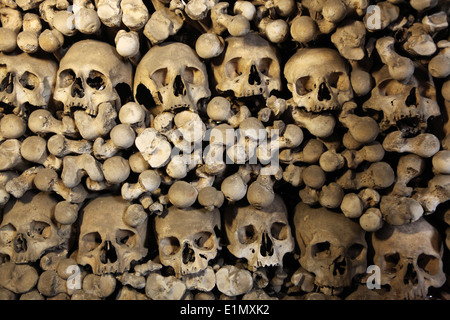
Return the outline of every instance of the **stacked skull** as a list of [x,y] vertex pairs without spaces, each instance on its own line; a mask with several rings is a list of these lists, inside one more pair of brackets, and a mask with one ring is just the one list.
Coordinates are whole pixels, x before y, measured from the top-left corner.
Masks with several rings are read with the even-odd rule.
[[82,1],[33,0],[29,1],[3,1],[0,6],[0,291],[2,299],[324,299],[446,299],[449,245],[450,154],[449,5],[447,1],[301,1],[285,0],[221,1],[217,0],[173,1],[112,0]]

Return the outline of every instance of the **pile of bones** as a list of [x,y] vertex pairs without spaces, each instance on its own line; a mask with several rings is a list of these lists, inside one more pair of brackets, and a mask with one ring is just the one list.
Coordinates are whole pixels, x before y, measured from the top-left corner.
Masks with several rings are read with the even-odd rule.
[[449,299],[450,197],[450,40],[448,29],[450,2],[443,0],[303,0],[220,1],[216,0],[0,0],[0,298],[10,300],[74,299],[166,300],[185,299]]

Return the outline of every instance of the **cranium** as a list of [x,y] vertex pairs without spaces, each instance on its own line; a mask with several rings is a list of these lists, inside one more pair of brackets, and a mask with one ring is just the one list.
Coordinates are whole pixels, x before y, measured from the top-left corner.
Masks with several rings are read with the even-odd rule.
[[318,112],[338,109],[347,101],[353,99],[353,92],[348,74],[348,68],[344,60],[335,49],[324,48],[301,48],[286,62],[284,73],[288,83],[287,85],[293,96],[289,102],[292,106],[305,108],[309,112]]
[[148,251],[146,247],[147,219],[136,227],[131,227],[124,222],[123,216],[130,204],[120,196],[110,196],[106,195],[97,198],[88,203],[82,211],[82,220],[79,239],[79,246],[77,258],[77,262],[82,265],[90,265],[94,273],[98,275],[110,273],[122,273],[130,270],[132,263],[140,260],[145,257]]
[[439,288],[445,283],[446,277],[443,271],[443,264],[442,259],[443,251],[443,247],[440,236],[437,230],[423,218],[421,218],[415,222],[398,226],[394,226],[386,224],[378,231],[372,235],[372,241],[375,252],[374,259],[374,263],[381,268],[381,285],[389,285],[392,299],[422,299],[426,298],[429,287],[434,287]]
[[240,207],[235,205],[228,208],[225,218],[225,229],[229,241],[228,250],[235,256],[239,258],[246,258],[249,270],[255,271],[258,267],[273,266],[282,266],[283,262],[283,258],[285,254],[294,250],[294,241],[288,221],[287,210],[282,198],[276,195],[272,204],[260,210],[256,209],[252,206],[248,206]]
[[35,262],[48,252],[67,250],[71,233],[71,225],[61,225],[54,221],[54,212],[57,202],[49,193],[42,192],[37,194],[30,191],[17,200],[8,202],[4,209],[4,213],[2,222],[0,226],[0,254],[8,255],[12,262],[19,264]]
[[208,84],[208,77],[206,67],[200,60],[195,51],[187,45],[182,43],[168,43],[152,47],[142,59],[137,67],[134,82],[134,93],[136,101],[145,106],[154,114],[158,114],[165,111],[175,112],[178,109],[184,110],[188,109],[192,111],[197,112],[200,107],[200,103],[209,98],[211,94]]
[[61,60],[57,76],[54,99],[64,104],[64,113],[70,113],[72,108],[83,108],[87,113],[96,117],[99,105],[103,103],[111,103],[118,111],[122,103],[120,94],[124,95],[131,94],[132,82],[132,67],[130,62],[126,62],[119,55],[114,47],[104,42],[93,40],[85,40],[74,43]]
[[373,73],[376,84],[372,91],[370,99],[363,104],[363,110],[367,111],[368,109],[383,113],[383,117],[379,124],[380,129],[384,131],[394,126],[396,126],[405,133],[416,133],[419,131],[424,131],[427,127],[427,121],[429,117],[440,115],[440,110],[436,100],[436,90],[429,74],[417,66],[414,75],[403,83],[391,77],[388,70],[388,66],[384,65],[379,71]]
[[235,97],[245,97],[261,95],[267,99],[273,90],[281,90],[280,66],[276,50],[268,41],[261,37],[257,33],[251,32],[246,35],[241,37],[228,37],[226,40],[227,47],[223,54],[216,59],[213,63],[212,68],[215,80],[217,84],[216,89],[220,92],[232,91]]
[[159,256],[162,264],[173,267],[177,277],[190,274],[194,274],[206,269],[210,260],[215,258],[220,247],[218,235],[220,230],[220,214],[217,208],[211,211],[204,208],[200,209],[189,208],[185,209],[180,209],[172,205],[168,210],[167,214],[155,217],[155,227],[159,250]]
[[49,102],[51,97],[55,81],[56,72],[58,68],[57,63],[51,60],[34,56],[24,53],[7,55],[0,52],[0,104],[5,104],[14,107],[13,112],[20,115],[25,116],[30,106],[34,108],[47,108]]
[[303,203],[299,203],[296,208],[294,218],[295,231],[297,242],[300,248],[301,254],[299,262],[304,269],[315,275],[315,284],[323,291],[334,294],[339,293],[343,288],[351,285],[352,280],[355,276],[366,272],[367,259],[366,261],[367,245],[365,238],[365,232],[361,229],[360,225],[341,214],[330,211],[325,208],[314,209]]

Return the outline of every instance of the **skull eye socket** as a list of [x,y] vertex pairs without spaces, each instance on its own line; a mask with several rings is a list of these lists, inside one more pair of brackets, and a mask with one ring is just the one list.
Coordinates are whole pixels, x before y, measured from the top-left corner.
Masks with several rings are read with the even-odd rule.
[[135,233],[129,230],[124,230],[120,229],[116,231],[116,243],[120,245],[123,245],[129,247],[134,247],[136,243],[136,238]]
[[167,68],[162,68],[157,70],[149,77],[153,80],[158,88],[164,87],[168,85],[169,83],[168,75],[168,71]]
[[328,77],[327,81],[330,86],[335,89],[344,90],[348,90],[349,88],[349,80],[347,76],[347,75],[342,72],[332,72]]
[[286,224],[281,222],[276,222],[272,224],[270,232],[272,237],[277,240],[281,240],[279,241],[285,240],[288,238],[289,234],[288,228]]
[[22,87],[28,90],[33,90],[37,87],[39,86],[39,78],[34,74],[27,71],[20,77],[19,82]]
[[161,240],[159,244],[160,253],[165,256],[174,255],[180,250],[180,244],[179,240],[175,237],[168,237],[161,239]]
[[436,88],[429,83],[424,83],[426,82],[422,83],[418,86],[419,94],[422,97],[426,97],[424,98],[435,100],[436,98]]
[[361,256],[361,255],[364,251],[364,246],[360,244],[355,243],[350,246],[347,251],[347,255],[351,260],[356,259]]
[[239,58],[234,58],[228,61],[225,65],[225,73],[228,78],[235,78],[241,75],[244,71],[245,66],[243,65],[243,61],[242,59],[238,57]]
[[33,237],[37,236],[42,237],[45,239],[49,238],[51,235],[51,227],[48,223],[40,221],[32,221],[30,227],[30,232],[29,237]]
[[256,230],[254,226],[252,225],[248,225],[243,227],[238,230],[238,239],[241,244],[249,244],[255,242],[257,239]]
[[440,270],[440,261],[434,256],[428,255],[424,253],[423,253],[418,256],[417,263],[417,265],[428,274],[432,275],[436,275]]
[[98,247],[102,242],[102,240],[101,235],[97,232],[93,232],[91,233],[85,234],[82,238],[85,250],[88,252],[92,251]]
[[275,72],[274,68],[273,59],[269,58],[264,58],[259,61],[259,65],[258,68],[261,73],[262,74],[266,76],[277,76],[272,74]]
[[182,76],[184,81],[187,83],[197,85],[201,85],[204,81],[204,79],[202,71],[197,68],[193,67],[186,67],[184,71]]
[[68,69],[60,72],[59,77],[59,83],[60,87],[64,88],[69,86],[72,85],[75,80],[76,76],[76,75],[73,70],[69,69]]
[[315,86],[313,79],[309,76],[298,78],[295,84],[296,93],[299,95],[305,95],[309,93],[314,90]]
[[311,256],[315,258],[324,258],[329,256],[331,252],[330,251],[330,242],[326,241],[322,242],[320,242],[315,244],[311,246]]
[[405,92],[405,85],[400,82],[396,80],[388,80],[383,82],[378,86],[379,91],[379,95],[390,96],[401,94]]
[[97,90],[101,91],[105,89],[106,85],[106,78],[101,72],[93,70],[94,71],[90,71],[89,76],[86,81],[87,85],[96,90]]
[[7,245],[8,244],[12,242],[15,236],[17,231],[15,227],[11,224],[7,224],[0,229],[0,243]]
[[384,256],[385,264],[385,268],[384,268],[387,273],[394,273],[396,272],[396,268],[400,260],[400,256],[398,252],[391,254],[387,254]]
[[210,232],[205,232],[200,232],[195,235],[194,236],[194,242],[197,247],[206,250],[210,250],[214,248],[214,235]]

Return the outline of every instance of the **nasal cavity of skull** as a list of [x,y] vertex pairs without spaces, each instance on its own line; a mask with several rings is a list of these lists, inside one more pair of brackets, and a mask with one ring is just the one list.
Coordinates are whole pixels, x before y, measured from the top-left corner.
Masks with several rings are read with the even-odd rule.
[[405,275],[403,279],[404,284],[406,285],[410,283],[410,284],[417,285],[418,283],[418,277],[413,265],[410,263],[408,263],[407,268]]
[[117,254],[115,249],[111,242],[108,240],[106,241],[105,241],[101,249],[100,250],[100,259],[101,263],[105,264],[109,262],[112,263],[116,262],[117,260]]
[[28,235],[32,238],[39,237],[41,237],[45,239],[49,238],[51,234],[51,226],[48,224],[44,222],[40,221],[32,221],[30,226],[30,230]]
[[195,260],[195,253],[188,243],[185,243],[183,248],[182,257],[183,264],[187,264],[190,262],[194,262]]
[[14,240],[14,251],[17,253],[27,251],[27,242],[23,234],[21,234],[21,233],[17,235]]
[[416,107],[417,105],[417,99],[416,95],[417,95],[415,86],[410,91],[408,96],[407,97],[405,101],[406,106],[409,107]]
[[265,232],[264,232],[262,236],[262,238],[260,248],[260,252],[261,256],[265,257],[268,256],[272,256],[274,252],[274,249],[272,240],[271,240],[269,235]]
[[37,76],[27,71],[19,78],[19,83],[20,83],[22,87],[28,90],[33,90],[37,87],[39,86],[39,80]]
[[340,255],[333,261],[333,275],[342,275],[346,273],[347,267],[346,260],[344,256]]
[[255,65],[253,63],[250,69],[250,73],[248,79],[248,83],[251,85],[260,85],[261,83],[261,78],[257,69]]

